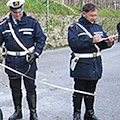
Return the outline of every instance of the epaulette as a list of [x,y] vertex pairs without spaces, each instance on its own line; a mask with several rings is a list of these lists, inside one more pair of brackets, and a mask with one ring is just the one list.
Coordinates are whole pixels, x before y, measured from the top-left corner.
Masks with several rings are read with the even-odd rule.
[[35,16],[29,16],[27,17],[35,20],[36,20]]
[[4,18],[0,19],[0,25],[1,25],[6,22],[9,17],[9,12]]
[[7,21],[7,17],[5,18],[0,19],[0,25],[1,25]]
[[0,18],[0,23],[4,21],[3,17],[1,20]]

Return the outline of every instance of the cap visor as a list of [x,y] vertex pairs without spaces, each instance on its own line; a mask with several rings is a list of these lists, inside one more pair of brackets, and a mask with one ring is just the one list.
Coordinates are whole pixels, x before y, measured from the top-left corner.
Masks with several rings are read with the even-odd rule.
[[14,13],[18,13],[22,11],[23,9],[23,7],[19,7],[21,8],[10,8],[12,12],[13,11]]

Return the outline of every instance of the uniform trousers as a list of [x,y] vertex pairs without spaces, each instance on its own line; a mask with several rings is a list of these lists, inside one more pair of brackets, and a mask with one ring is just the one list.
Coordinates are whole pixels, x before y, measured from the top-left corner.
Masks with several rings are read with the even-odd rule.
[[97,80],[88,80],[76,79],[75,77],[74,82],[75,82],[74,87],[75,90],[79,90],[93,93],[95,92],[97,82],[99,81]]
[[32,80],[28,78],[24,77],[16,77],[16,78],[9,76],[10,83],[10,87],[12,91],[12,94],[16,94],[22,96],[22,88],[21,90],[22,80],[23,80],[24,85],[27,92],[27,96],[36,95],[36,91],[35,88],[36,90],[35,80]]
[[[83,97],[84,99],[86,109],[86,111],[92,109],[93,109],[94,100],[94,96],[87,95],[79,93],[74,92],[73,95],[73,100],[74,112],[79,111],[77,110],[81,110],[81,104]],[[98,80],[86,80],[78,79],[74,78],[74,89],[77,90],[83,91],[91,93],[94,93],[96,88],[96,83],[97,85]]]

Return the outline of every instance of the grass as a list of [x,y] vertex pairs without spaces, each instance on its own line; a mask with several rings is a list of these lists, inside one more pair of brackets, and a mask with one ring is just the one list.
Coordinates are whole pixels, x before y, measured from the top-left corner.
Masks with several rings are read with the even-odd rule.
[[98,15],[98,20],[97,18],[98,23],[100,23],[104,28],[106,32],[110,35],[116,34],[117,33],[116,26],[119,21],[120,23],[120,11],[119,10],[107,9],[100,9]]
[[[54,33],[54,28],[61,27],[60,36],[54,36],[53,35],[51,39],[54,39],[56,41],[60,39],[58,39],[61,35],[61,40],[64,36],[65,38],[65,31],[64,31],[68,21],[65,21],[65,18],[72,15],[73,16],[70,21],[71,21],[71,23],[75,21],[75,22],[77,21],[76,18],[80,19],[79,18],[81,13],[81,8],[79,7],[71,6],[64,6],[59,3],[57,3],[53,0],[50,0],[49,8],[49,12],[50,16],[49,25],[45,28],[47,28],[46,31],[48,32],[48,36],[50,31]],[[120,22],[120,10],[106,9],[99,9],[97,21],[97,23],[101,24],[105,30],[109,35],[112,35],[117,33],[116,28],[117,23]],[[26,3],[24,4],[24,8],[27,13],[31,13],[37,17],[39,19],[41,16],[42,15],[46,16],[47,10],[47,0],[26,0]],[[9,11],[9,7],[6,6],[6,4],[8,0],[1,0],[0,3],[0,16],[4,16],[3,15],[8,13]],[[47,45],[50,47],[51,49],[51,45]]]
[[[47,12],[47,0],[26,0],[26,3],[24,4],[25,8],[24,6],[26,12],[43,14]],[[70,8],[65,7],[62,5],[51,0],[50,0],[49,5],[49,12],[52,14],[62,15],[66,16],[64,15],[70,15],[74,13],[69,9]],[[2,14],[6,14],[9,10],[10,9],[6,6],[7,0],[1,0],[0,3],[0,13]]]

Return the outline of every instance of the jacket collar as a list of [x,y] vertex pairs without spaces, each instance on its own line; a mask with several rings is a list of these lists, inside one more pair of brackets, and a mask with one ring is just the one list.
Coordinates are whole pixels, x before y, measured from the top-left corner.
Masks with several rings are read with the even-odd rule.
[[93,22],[93,24],[86,19],[85,17],[81,16],[81,17],[78,22],[78,23],[82,23],[83,24],[87,27],[89,27],[94,24]]

